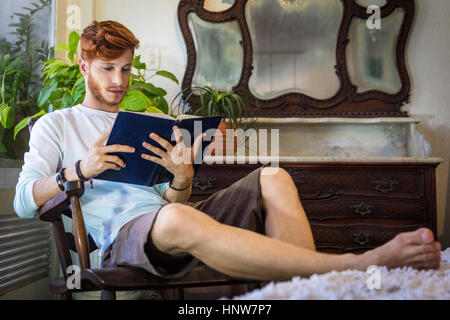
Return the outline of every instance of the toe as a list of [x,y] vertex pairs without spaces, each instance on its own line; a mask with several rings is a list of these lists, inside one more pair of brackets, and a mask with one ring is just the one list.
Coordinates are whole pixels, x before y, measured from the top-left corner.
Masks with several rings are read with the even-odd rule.
[[412,266],[418,269],[435,269],[439,267],[440,265],[440,261],[436,253],[425,253],[427,254],[422,254],[417,256],[411,264],[411,266]]
[[433,234],[431,230],[426,228],[421,228],[414,231],[407,233],[405,233],[405,238],[407,238],[409,244],[422,245],[426,244],[430,244],[433,242],[434,238]]
[[440,243],[438,242],[434,242],[434,246],[436,250],[440,252],[442,248]]
[[421,239],[423,243],[430,243],[434,241],[434,237],[432,232],[430,229],[424,228],[422,228],[418,230],[420,233]]
[[412,246],[410,249],[410,252],[414,255],[425,254],[429,253],[431,254],[435,254],[439,252],[439,250],[437,250],[436,246],[433,242],[432,244],[428,244]]

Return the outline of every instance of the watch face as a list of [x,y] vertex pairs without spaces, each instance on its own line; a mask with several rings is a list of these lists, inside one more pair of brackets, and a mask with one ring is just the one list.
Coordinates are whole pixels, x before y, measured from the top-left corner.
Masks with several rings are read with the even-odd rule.
[[56,180],[59,188],[63,191],[65,191],[64,183],[63,182],[61,176],[61,172],[58,172],[56,176]]

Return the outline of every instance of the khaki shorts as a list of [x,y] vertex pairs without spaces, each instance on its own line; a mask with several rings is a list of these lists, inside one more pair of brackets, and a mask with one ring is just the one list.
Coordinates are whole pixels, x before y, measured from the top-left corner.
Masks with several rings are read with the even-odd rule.
[[[183,275],[194,268],[200,261],[189,254],[183,257],[172,256],[158,250],[151,241],[150,234],[157,216],[161,209],[135,218],[122,227],[114,243],[108,248],[103,256],[102,267],[113,267],[122,265],[139,267],[145,269],[151,273],[164,278],[175,278]],[[187,204],[205,213],[220,223],[253,231],[265,235],[265,217],[260,208],[261,188],[260,183],[261,167],[227,188],[217,192],[205,200]]]

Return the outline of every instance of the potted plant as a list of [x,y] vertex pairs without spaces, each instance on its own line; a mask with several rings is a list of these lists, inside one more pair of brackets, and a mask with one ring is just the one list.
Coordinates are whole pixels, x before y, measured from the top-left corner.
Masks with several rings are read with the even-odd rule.
[[215,116],[220,115],[224,117],[218,129],[219,133],[214,137],[214,141],[212,146],[213,150],[211,155],[225,155],[230,153],[228,150],[231,149],[231,154],[235,154],[239,143],[245,143],[246,137],[239,139],[236,135],[232,141],[226,141],[226,131],[229,129],[237,129],[248,130],[255,122],[248,120],[252,118],[255,119],[254,113],[248,106],[247,100],[241,95],[235,92],[226,92],[214,89],[210,86],[206,85],[204,86],[195,86],[188,90],[183,90],[173,99],[171,107],[171,113],[175,102],[179,112],[183,112],[187,114],[202,116]]
[[47,41],[38,42],[33,31],[33,20],[38,12],[50,6],[52,0],[41,0],[36,3],[32,2],[33,8],[24,7],[25,13],[13,13],[18,17],[19,21],[8,26],[15,28],[16,39],[12,42],[5,39],[0,39],[0,157],[5,158],[22,159],[28,143],[27,131],[18,136],[14,131],[14,126],[22,121],[22,119],[35,113],[39,110],[37,103],[37,98],[42,85],[39,79],[40,69],[42,63],[50,58],[53,52]]

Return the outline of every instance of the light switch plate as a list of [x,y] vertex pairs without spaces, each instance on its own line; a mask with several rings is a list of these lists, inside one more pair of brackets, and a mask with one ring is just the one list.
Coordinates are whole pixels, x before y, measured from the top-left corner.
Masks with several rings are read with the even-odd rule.
[[152,47],[146,47],[144,50],[144,60],[147,65],[147,69],[150,70],[158,70],[160,69],[161,59],[161,51],[160,47],[156,47],[154,46]]

